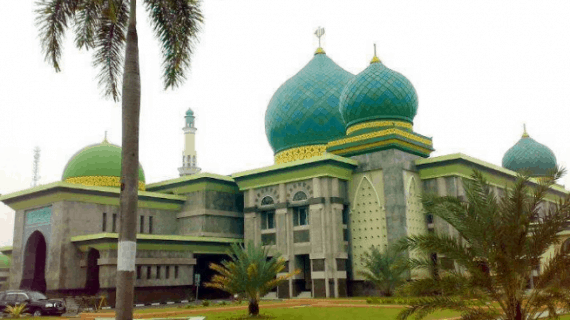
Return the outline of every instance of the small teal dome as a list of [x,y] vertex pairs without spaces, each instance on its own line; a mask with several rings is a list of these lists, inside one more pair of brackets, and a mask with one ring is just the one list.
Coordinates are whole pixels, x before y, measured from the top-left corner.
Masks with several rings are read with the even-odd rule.
[[557,162],[554,153],[546,146],[537,142],[533,139],[529,137],[526,130],[521,139],[512,147],[506,152],[502,160],[502,167],[515,171],[528,170],[532,176],[543,176],[547,175],[548,171],[557,167]]
[[186,116],[193,116],[194,112],[192,111],[193,110],[189,108],[186,113]]
[[270,101],[267,109],[265,118],[266,134],[269,142],[275,153],[291,148],[309,145],[325,144],[330,141],[345,135],[345,126],[339,111],[339,98],[342,90],[353,75],[337,65],[320,49],[309,63],[294,76],[281,85]]
[[418,102],[416,91],[410,81],[401,74],[388,68],[381,63],[379,59],[375,56],[370,65],[363,71],[351,79],[342,93],[340,100],[340,111],[347,128],[358,123],[374,120],[398,120],[412,123],[417,112]]

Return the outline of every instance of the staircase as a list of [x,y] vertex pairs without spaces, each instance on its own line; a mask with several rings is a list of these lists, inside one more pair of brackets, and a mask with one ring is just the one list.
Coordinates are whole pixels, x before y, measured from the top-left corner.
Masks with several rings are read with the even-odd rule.
[[262,296],[262,300],[278,300],[277,292],[270,292],[263,297]]
[[312,298],[312,294],[311,291],[303,291],[299,293],[295,298],[300,299],[308,299]]

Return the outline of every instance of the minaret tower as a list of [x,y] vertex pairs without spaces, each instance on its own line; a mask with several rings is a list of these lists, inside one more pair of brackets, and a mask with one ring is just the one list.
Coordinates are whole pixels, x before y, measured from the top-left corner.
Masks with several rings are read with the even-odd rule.
[[186,113],[185,120],[185,127],[183,128],[185,139],[185,148],[183,152],[183,158],[182,165],[179,169],[180,176],[191,175],[200,172],[201,170],[197,165],[197,157],[195,147],[195,134],[197,130],[194,125],[194,115],[193,110],[189,109]]

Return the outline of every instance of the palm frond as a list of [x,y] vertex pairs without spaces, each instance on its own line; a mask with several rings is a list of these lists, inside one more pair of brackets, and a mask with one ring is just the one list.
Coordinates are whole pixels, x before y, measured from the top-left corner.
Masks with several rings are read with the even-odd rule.
[[36,25],[39,26],[41,46],[45,56],[45,60],[51,64],[57,72],[61,71],[59,63],[61,56],[62,48],[62,41],[65,30],[68,26],[69,21],[74,17],[79,0],[42,0],[36,3],[38,7],[35,11],[37,15],[35,21]]
[[100,22],[95,43],[96,50],[93,64],[100,69],[98,76],[99,80],[99,86],[103,88],[103,92],[104,96],[113,98],[113,100],[118,101],[120,96],[120,82],[123,72],[123,61],[126,36],[126,28],[129,15],[128,0],[109,0],[104,2],[101,12]]
[[162,44],[162,49],[164,74],[163,77],[165,88],[173,88],[180,84],[185,78],[185,73],[190,65],[190,59],[197,41],[197,34],[200,30],[203,19],[197,0],[145,0],[144,2],[150,17],[155,34]]
[[101,22],[101,12],[103,8],[103,0],[92,0],[90,1],[83,1],[79,3],[74,26],[75,40],[76,46],[80,49],[84,48],[87,49],[95,48],[95,41]]

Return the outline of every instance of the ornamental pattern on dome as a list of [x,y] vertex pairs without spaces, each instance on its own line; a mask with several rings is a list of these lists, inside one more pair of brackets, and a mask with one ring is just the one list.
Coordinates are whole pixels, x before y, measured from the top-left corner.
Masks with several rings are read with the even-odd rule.
[[269,103],[266,113],[266,135],[275,153],[291,148],[309,145],[325,144],[329,141],[345,135],[345,127],[338,108],[341,91],[353,75],[337,65],[323,53],[315,55],[311,61],[293,77],[285,82],[276,92]]
[[373,61],[370,66],[356,76],[348,83],[341,96],[340,105],[340,111],[348,129],[352,125],[359,123],[373,120],[390,119],[407,121],[411,123],[417,112],[417,108],[418,104],[416,91],[408,79],[399,73],[386,67],[380,62]]
[[546,146],[537,142],[525,133],[522,138],[512,147],[506,152],[502,160],[502,167],[515,171],[528,170],[532,176],[544,176],[548,174],[549,170],[555,169],[557,165],[556,158],[553,152]]

